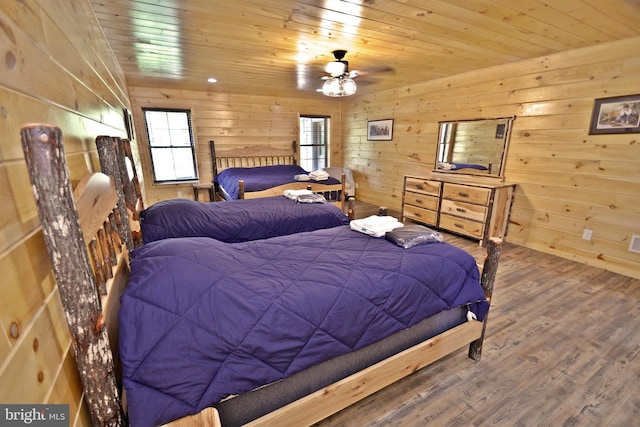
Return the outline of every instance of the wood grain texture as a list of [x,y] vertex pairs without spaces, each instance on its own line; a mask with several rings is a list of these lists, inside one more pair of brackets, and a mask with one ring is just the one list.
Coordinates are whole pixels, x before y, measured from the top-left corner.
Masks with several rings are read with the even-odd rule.
[[0,140],[0,268],[2,272],[0,307],[0,389],[0,399],[3,403],[70,404],[70,426],[88,426],[92,424],[83,395],[69,333],[43,235],[20,141],[20,128],[27,123],[54,123],[64,130],[71,186],[76,186],[85,174],[99,169],[94,139],[99,134],[126,136],[121,108],[130,108],[124,75],[107,43],[88,3],[84,0],[71,2],[53,0],[44,2],[0,1],[0,43],[3,47],[3,60],[0,64],[0,131],[5,137]]
[[[140,0],[91,0],[92,5],[109,41],[119,60],[130,85],[267,96],[319,96],[315,91],[321,86],[325,63],[334,60],[331,51],[345,48],[350,70],[359,70],[357,94],[374,95],[379,92],[455,75],[640,35],[637,24],[640,19],[640,11],[635,3],[622,0],[610,0],[605,3],[589,0],[565,0],[560,4],[556,2],[464,0],[453,3],[441,0],[427,2],[383,0],[363,2],[319,2],[312,0],[240,0],[213,8],[206,0],[191,0],[182,4],[156,3]],[[212,74],[218,81],[214,86],[205,82]]]
[[[462,350],[369,397],[365,400],[315,425],[321,427],[349,425],[418,427],[426,425],[536,425],[633,426],[640,417],[640,394],[637,386],[640,375],[640,317],[635,315],[640,309],[640,280],[631,278],[505,242],[502,249],[482,359],[476,364]],[[483,250],[473,241],[445,233],[445,240],[465,248],[481,263]]]
[[[84,211],[76,211],[65,154],[62,132],[59,128],[41,125],[28,125],[21,130],[21,139],[45,240],[58,286],[64,312],[71,335],[75,356],[94,425],[117,426],[124,424],[124,415],[119,400],[119,393],[114,373],[114,364],[103,322],[95,277],[90,264],[82,229],[80,225],[90,223],[80,218],[80,213],[91,216],[104,213],[105,206],[93,192],[93,203],[103,211],[98,211],[89,203],[82,203],[82,196],[77,200]],[[111,197],[104,193],[112,203],[110,207],[106,206],[108,213],[114,208],[118,199],[111,180],[104,176],[111,190]],[[102,247],[103,261],[109,260],[109,256],[103,243]],[[93,182],[87,181],[87,192],[91,199],[90,186]],[[38,372],[38,378],[44,377],[44,373]],[[102,181],[96,182],[102,188]],[[34,351],[38,347],[34,341]],[[58,364],[55,357],[52,362]]]

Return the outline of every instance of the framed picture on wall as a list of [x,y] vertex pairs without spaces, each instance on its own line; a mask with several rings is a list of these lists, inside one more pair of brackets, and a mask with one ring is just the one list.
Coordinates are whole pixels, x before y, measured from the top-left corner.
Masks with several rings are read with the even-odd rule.
[[625,96],[595,99],[589,132],[589,134],[607,134],[636,133],[640,133],[640,94]]
[[367,140],[372,141],[388,141],[392,140],[393,132],[393,119],[387,119],[383,120],[378,120],[368,121],[367,132]]

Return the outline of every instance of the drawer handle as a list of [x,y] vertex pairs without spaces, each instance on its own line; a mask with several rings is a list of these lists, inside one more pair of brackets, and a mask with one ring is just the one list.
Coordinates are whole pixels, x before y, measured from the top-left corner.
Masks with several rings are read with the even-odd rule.
[[454,223],[454,226],[458,228],[464,229],[464,225],[458,223]]
[[460,207],[456,208],[456,210],[457,212],[466,213],[466,209],[462,208],[458,208]]
[[422,217],[421,213],[417,212],[415,214],[416,217]]
[[416,184],[416,189],[421,190],[425,189],[424,188],[422,184]]
[[469,193],[463,192],[458,192],[458,195],[462,197],[469,197]]
[[423,204],[424,203],[422,199],[415,199],[415,202],[419,204]]

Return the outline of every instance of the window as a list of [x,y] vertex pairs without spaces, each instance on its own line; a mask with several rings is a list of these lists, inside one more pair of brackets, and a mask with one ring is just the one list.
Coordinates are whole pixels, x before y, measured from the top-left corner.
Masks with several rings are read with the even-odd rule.
[[154,182],[165,182],[188,181],[198,179],[193,138],[191,127],[190,110],[143,109],[149,145]]
[[321,169],[328,166],[328,158],[330,117],[306,116],[300,116],[300,166],[308,172]]

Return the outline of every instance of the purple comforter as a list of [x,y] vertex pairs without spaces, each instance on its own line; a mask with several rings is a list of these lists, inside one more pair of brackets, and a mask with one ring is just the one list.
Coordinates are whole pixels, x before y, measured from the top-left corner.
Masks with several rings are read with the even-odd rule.
[[488,308],[479,280],[475,259],[462,250],[446,243],[431,243],[404,249],[384,239],[370,237],[343,226],[329,229],[242,243],[229,244],[206,238],[179,238],[154,242],[133,251],[131,280],[122,298],[120,314],[120,349],[131,424],[137,427],[155,426],[197,412],[229,395],[241,393],[288,376],[326,359],[366,346],[446,309],[468,305],[482,320]]
[[144,244],[157,240],[180,237],[210,237],[221,241],[233,243],[267,238],[349,224],[349,218],[337,206],[327,203],[301,204],[280,195],[275,197],[210,203],[202,203],[187,199],[176,199],[156,203],[141,213],[141,228]]
[[[299,182],[294,179],[295,175],[310,173],[299,166],[295,165],[274,165],[272,166],[248,167],[227,168],[220,172],[217,176],[215,180],[223,189],[226,194],[232,200],[237,200],[239,196],[239,191],[238,180],[244,180],[245,193],[266,190],[286,183]],[[327,180],[317,181],[312,180],[307,182],[331,185],[341,183],[337,179],[330,177]]]

